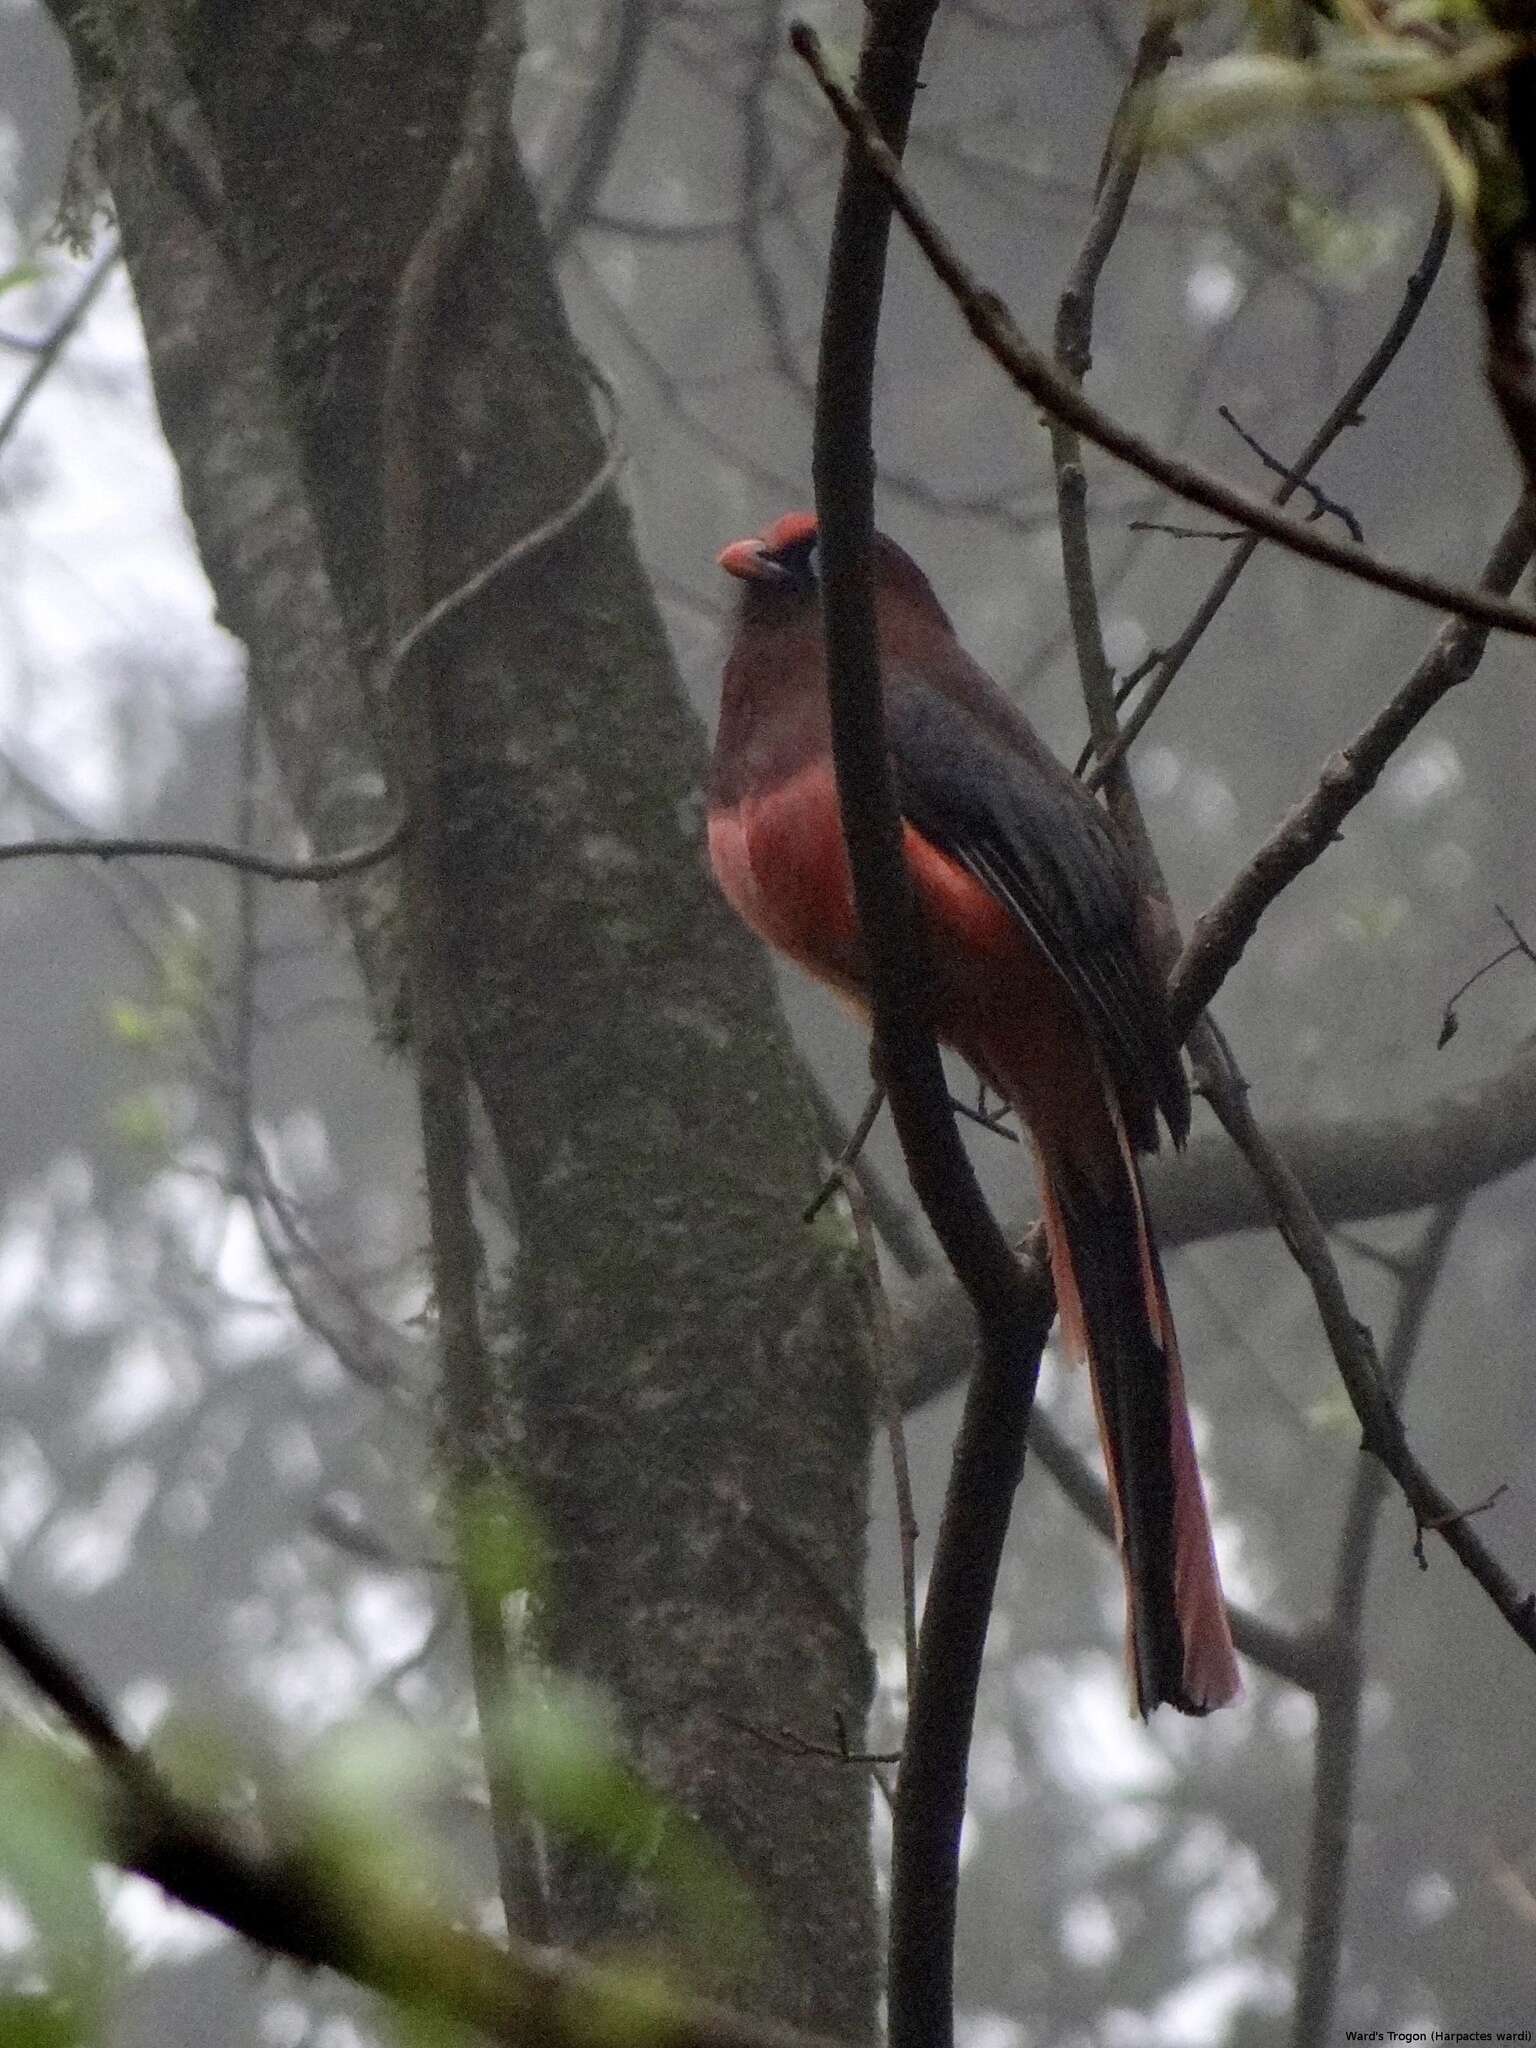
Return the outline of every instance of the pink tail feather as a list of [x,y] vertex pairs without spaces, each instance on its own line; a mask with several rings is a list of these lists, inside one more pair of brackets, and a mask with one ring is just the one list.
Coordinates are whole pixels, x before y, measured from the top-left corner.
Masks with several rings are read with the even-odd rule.
[[1088,1360],[1127,1590],[1127,1655],[1136,1709],[1144,1716],[1164,1701],[1189,1714],[1203,1714],[1235,1697],[1240,1684],[1190,1424],[1176,1335],[1136,1163],[1118,1113],[1111,1107],[1118,1140],[1118,1171],[1085,1171],[1056,1147],[1038,1146],[1046,1223],[1063,1329],[1069,1349]]

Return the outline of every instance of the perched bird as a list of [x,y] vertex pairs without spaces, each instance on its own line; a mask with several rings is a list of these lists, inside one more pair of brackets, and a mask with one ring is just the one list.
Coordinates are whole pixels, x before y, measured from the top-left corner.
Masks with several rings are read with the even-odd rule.
[[[1088,1359],[1128,1593],[1127,1653],[1135,1705],[1144,1716],[1161,1702],[1197,1715],[1231,1700],[1240,1686],[1189,1422],[1176,1337],[1135,1156],[1158,1145],[1158,1111],[1179,1143],[1189,1130],[1190,1100],[1154,948],[1153,916],[1111,819],[1046,748],[999,687],[963,649],[926,576],[897,544],[877,534],[872,565],[888,730],[907,860],[935,978],[931,1011],[938,1035],[1017,1111],[1033,1142],[1060,1315],[1068,1348]],[[814,517],[796,512],[721,552],[719,565],[743,585],[729,657],[709,792],[708,835],[713,871],[727,900],[760,937],[857,1005],[865,977],[832,765]]]

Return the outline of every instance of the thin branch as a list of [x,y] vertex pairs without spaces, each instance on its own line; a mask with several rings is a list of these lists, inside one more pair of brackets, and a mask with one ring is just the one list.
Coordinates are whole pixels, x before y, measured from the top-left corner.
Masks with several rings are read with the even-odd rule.
[[[1196,919],[1188,945],[1170,980],[1170,1000],[1177,1028],[1184,1032],[1209,1003],[1241,955],[1264,912],[1281,892],[1334,842],[1345,818],[1373,787],[1398,748],[1441,699],[1475,672],[1487,644],[1487,629],[1457,617],[1441,627],[1416,669],[1384,708],[1357,737],[1325,763],[1315,789],[1287,817],[1247,863],[1219,901]],[[1502,593],[1513,589],[1536,550],[1536,503],[1522,499],[1501,533],[1484,571],[1484,588]]]
[[900,1751],[854,1751],[846,1745],[814,1741],[788,1728],[770,1730],[736,1716],[722,1713],[720,1718],[767,1747],[789,1756],[877,1768],[898,1765],[901,1760]]
[[[858,1119],[839,1150],[832,1167],[802,1212],[802,1221],[808,1224],[813,1221],[834,1193],[847,1190],[847,1176],[856,1164],[884,1104],[886,1092],[879,1083],[872,1088]],[[868,1210],[868,1199],[861,1186],[860,1199]]]
[[[411,833],[411,821],[403,815],[378,838],[335,854],[292,860],[210,840],[143,837],[53,836],[0,845],[0,862],[59,857],[100,860],[163,858],[197,860],[273,881],[322,883],[352,877],[400,853]],[[455,612],[512,567],[543,549],[579,518],[611,484],[625,460],[625,449],[616,429],[611,423],[604,455],[597,469],[550,518],[519,538],[439,600],[423,610],[401,634],[382,678],[381,694],[387,696],[395,676],[419,644]],[[594,380],[608,393],[606,381],[594,369]]]
[[[1142,163],[1148,94],[1168,64],[1175,46],[1172,20],[1160,6],[1153,6],[1112,123],[1095,209],[1079,254],[1059,300],[1054,331],[1055,358],[1061,373],[1078,389],[1091,364],[1093,320],[1098,282],[1123,223]],[[1069,422],[1052,414],[1050,432],[1066,595],[1078,671],[1095,749],[1104,756],[1115,739],[1116,727],[1112,670],[1104,646],[1101,611],[1095,584],[1080,434]],[[1129,792],[1124,769],[1117,769],[1110,782],[1110,806],[1125,820]]]
[[452,615],[515,566],[542,551],[580,519],[614,482],[628,455],[617,425],[617,403],[611,384],[602,371],[588,359],[585,366],[591,380],[607,403],[608,418],[603,457],[593,472],[551,516],[518,537],[441,598],[425,608],[403,629],[392,647],[380,685],[380,695],[387,695],[405,664],[419,645]]
[[1421,1570],[1426,1571],[1430,1568],[1424,1550],[1423,1538],[1426,1533],[1439,1533],[1452,1524],[1485,1514],[1507,1495],[1510,1489],[1508,1481],[1500,1481],[1480,1500],[1453,1510],[1449,1513],[1417,1524],[1412,1553]]
[[768,93],[776,76],[782,51],[782,30],[778,0],[764,0],[750,45],[751,70],[740,96],[741,152],[741,200],[739,246],[757,304],[758,326],[767,337],[773,370],[802,403],[812,400],[811,385],[802,366],[800,340],[785,300],[784,290],[770,256],[765,231],[768,212],[785,185],[776,163],[767,104]]
[[[1241,528],[1196,528],[1159,520],[1133,520],[1128,523],[1127,531],[1139,533],[1160,533],[1176,539],[1221,542],[1246,542],[1252,538]],[[1137,673],[1136,682],[1126,677],[1126,687],[1117,690],[1116,701],[1117,707],[1137,684],[1157,663],[1157,656]],[[1119,743],[1122,735],[1117,735],[1116,744],[1121,754],[1126,750]],[[1094,758],[1090,750],[1088,760]]]
[[791,32],[791,41],[812,72],[854,144],[881,185],[981,346],[1030,399],[1075,427],[1085,439],[1174,494],[1222,518],[1235,521],[1298,556],[1394,594],[1524,638],[1536,638],[1536,611],[1487,596],[1427,573],[1400,567],[1278,514],[1269,503],[1227,483],[1216,474],[1166,452],[1085,399],[1023,335],[1001,297],[979,285],[913,193],[864,108],[829,67],[819,37],[802,21]]
[[[871,992],[877,1060],[916,1193],[977,1313],[982,1355],[970,1383],[929,1583],[893,1822],[888,2005],[892,2048],[944,2048],[953,2038],[953,1940],[968,1749],[986,1628],[1043,1345],[1054,1308],[1048,1288],[1029,1287],[982,1199],[954,1122],[927,1012],[924,947],[910,892],[885,738],[869,564],[873,519],[872,397],[874,361],[890,223],[890,202],[856,148],[847,150],[832,236],[817,388],[814,458],[835,769]],[[894,0],[868,14],[859,71],[861,89],[896,148],[904,143],[935,0]]]
[[328,1349],[345,1371],[374,1392],[401,1402],[422,1384],[419,1370],[413,1378],[411,1344],[396,1328],[370,1306],[356,1286],[336,1270],[319,1245],[314,1242],[276,1176],[265,1149],[253,1132],[239,1191],[244,1195],[260,1245],[299,1322]]
[[620,0],[614,44],[601,88],[591,96],[578,140],[571,153],[574,165],[563,190],[547,218],[546,233],[552,255],[558,256],[573,235],[579,232],[600,196],[624,133],[626,123],[639,84],[645,49],[654,23],[652,0]]
[[880,1273],[878,1254],[869,1209],[856,1169],[850,1163],[839,1168],[840,1183],[856,1231],[864,1319],[870,1332],[874,1371],[889,1444],[897,1518],[902,1584],[906,1689],[909,1699],[915,1684],[917,1653],[916,1587],[916,1545],[919,1534],[914,1505],[902,1407],[897,1384],[896,1359],[891,1310]]
[[1528,963],[1536,964],[1536,952],[1509,916],[1496,904],[1495,911],[1511,935],[1511,943],[1467,977],[1446,1002],[1437,1039],[1437,1050],[1443,1050],[1461,1028],[1457,1006],[1475,985],[1513,958],[1524,958]]
[[[237,874],[234,886],[236,939],[231,1008],[233,1013],[231,1075],[228,1092],[235,1177],[242,1186],[248,1184],[257,1143],[255,1130],[257,985],[260,944],[260,909],[254,876],[246,869]],[[235,839],[242,851],[248,851],[255,836],[260,755],[256,707],[248,691],[241,705],[237,791],[235,801]]]
[[499,1593],[471,1563],[471,1515],[487,1472],[485,1446],[493,1440],[494,1379],[480,1318],[481,1247],[470,1194],[472,1152],[465,1066],[453,996],[457,967],[444,880],[446,833],[439,768],[440,674],[432,658],[431,627],[493,568],[428,610],[423,402],[441,285],[489,200],[497,147],[522,46],[521,0],[491,0],[465,94],[459,143],[401,276],[397,289],[382,403],[384,561],[389,653],[376,691],[386,711],[395,799],[416,824],[402,867],[403,922],[411,1038],[416,1072],[445,1407],[456,1488],[451,1514],[468,1620],[471,1670],[485,1753],[499,1881],[508,1927],[546,1937],[547,1907],[527,1839],[526,1809],[499,1756],[493,1734],[513,1683]]
[[[932,1260],[906,1205],[886,1186],[882,1176],[866,1160],[863,1171],[863,1186],[879,1236],[907,1279],[914,1279],[931,1269]],[[813,1069],[806,1067],[804,1077],[823,1147],[834,1158],[851,1149],[857,1154],[863,1146],[852,1147],[852,1133]],[[868,1101],[859,1121],[861,1127],[869,1108]]]
[[[1270,502],[1281,508],[1345,428],[1361,423],[1365,403],[1400,352],[1418,320],[1443,264],[1455,216],[1450,201],[1443,199],[1437,207],[1421,257],[1407,281],[1401,301],[1385,333],[1307,445]],[[1142,732],[1221,609],[1260,544],[1259,536],[1245,531],[1238,536],[1239,545],[1172,646],[1151,656],[1126,678],[1116,696],[1117,708],[1134,689],[1145,683],[1143,695],[1106,754],[1088,776],[1089,786],[1095,789]],[[1091,744],[1076,772],[1084,774],[1092,754]]]
[[[1359,1459],[1338,1540],[1325,1682],[1317,1688],[1318,1714],[1312,1809],[1292,2021],[1293,2048],[1310,2048],[1327,2038],[1332,2021],[1344,1934],[1363,1676],[1361,1630],[1372,1552],[1389,1486],[1384,1468],[1373,1459]],[[1405,1270],[1382,1370],[1385,1393],[1395,1403],[1401,1403],[1451,1245],[1465,1209],[1465,1197],[1443,1204],[1431,1218]]]
[[107,282],[120,257],[120,246],[115,238],[105,248],[81,284],[76,295],[37,349],[27,372],[0,418],[0,451],[9,443],[30,405]]
[[135,1752],[120,1731],[104,1701],[71,1661],[47,1638],[4,1589],[0,1587],[0,1652],[4,1653],[109,1770],[137,1779]]
[[118,859],[165,858],[203,861],[257,877],[286,882],[326,882],[354,875],[381,863],[398,853],[410,837],[410,822],[402,817],[382,836],[363,845],[331,855],[305,859],[284,859],[213,841],[132,837],[102,838],[91,836],[46,837],[0,845],[0,862],[59,857],[89,858],[106,862]]

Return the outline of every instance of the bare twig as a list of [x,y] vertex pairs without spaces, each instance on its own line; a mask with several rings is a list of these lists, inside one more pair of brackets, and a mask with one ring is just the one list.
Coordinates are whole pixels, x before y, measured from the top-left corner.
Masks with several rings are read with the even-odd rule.
[[119,260],[120,250],[115,237],[96,259],[67,308],[37,348],[27,372],[0,418],[0,451],[9,443],[32,401],[98,297]]
[[141,1774],[134,1750],[119,1730],[109,1709],[91,1684],[27,1616],[6,1590],[0,1587],[0,1649],[111,1772],[125,1774],[131,1783],[138,1783]]
[[1003,1119],[1012,1112],[1006,1103],[998,1112],[990,1112],[983,1106],[974,1106],[951,1094],[948,1104],[954,1113],[994,1137],[1016,1144],[1022,1142],[1017,1131],[1008,1128]]
[[1458,1003],[1477,983],[1513,958],[1522,957],[1529,963],[1536,964],[1536,952],[1509,916],[1496,904],[1495,911],[1511,935],[1511,943],[1480,967],[1459,986],[1445,1004],[1437,1040],[1437,1050],[1443,1050],[1459,1030]]
[[1421,1570],[1428,1570],[1428,1561],[1424,1553],[1423,1538],[1425,1533],[1442,1533],[1451,1526],[1487,1512],[1509,1492],[1508,1482],[1499,1482],[1479,1501],[1417,1523],[1413,1547],[1413,1554]]
[[[1246,542],[1252,538],[1241,528],[1197,528],[1159,520],[1135,520],[1128,523],[1127,530],[1131,532],[1159,533],[1178,539],[1224,542]],[[1117,707],[1157,663],[1158,657],[1154,656],[1149,662],[1140,667],[1133,678],[1128,676],[1116,692]],[[1087,764],[1087,759],[1077,772],[1082,773]]]
[[739,245],[756,301],[760,329],[766,334],[773,369],[800,401],[809,402],[814,394],[802,364],[800,343],[769,248],[765,231],[767,213],[783,188],[783,178],[776,165],[767,102],[782,57],[782,25],[778,0],[768,0],[759,7],[755,31],[750,39],[751,69],[740,97],[741,147],[741,189]]
[[1219,417],[1235,432],[1266,469],[1279,476],[1290,490],[1303,492],[1313,504],[1308,520],[1314,520],[1330,514],[1342,523],[1357,545],[1364,545],[1364,531],[1356,515],[1346,506],[1331,497],[1305,475],[1305,467],[1289,468],[1266,449],[1260,441],[1242,425],[1228,406],[1223,404],[1217,407]]
[[[1530,344],[1530,268],[1536,248],[1536,234],[1530,210],[1534,200],[1528,190],[1524,196],[1525,215],[1517,226],[1501,231],[1484,231],[1480,238],[1478,275],[1485,330],[1485,361],[1487,380],[1524,473],[1527,490],[1536,491],[1536,360]],[[1527,111],[1534,102],[1529,78],[1532,68],[1529,61],[1522,68],[1527,77],[1518,93]]]
[[871,1767],[899,1766],[901,1759],[900,1751],[854,1751],[844,1743],[831,1744],[810,1739],[789,1728],[770,1730],[731,1714],[722,1714],[721,1718],[759,1742],[786,1755]]
[[[231,1128],[231,1146],[237,1182],[243,1186],[249,1183],[252,1158],[258,1148],[255,1129],[257,987],[260,935],[260,907],[253,874],[242,869],[235,878],[236,938],[232,992],[232,1074],[228,1091]],[[255,705],[248,692],[241,706],[238,773],[234,824],[236,841],[243,852],[249,849],[255,836],[260,749]]]
[[213,841],[134,837],[100,838],[92,836],[45,837],[0,845],[0,862],[57,857],[91,858],[105,862],[120,859],[167,858],[203,861],[257,877],[286,882],[325,882],[355,875],[392,857],[402,849],[410,834],[409,820],[401,818],[380,837],[364,845],[334,854],[307,859],[284,859]]
[[[844,1142],[832,1167],[802,1212],[802,1220],[808,1224],[815,1219],[832,1195],[847,1188],[847,1177],[856,1164],[884,1104],[885,1094],[884,1087],[877,1083],[872,1088],[858,1119]],[[868,1210],[867,1198],[861,1187],[860,1199]]]
[[[865,1192],[879,1236],[905,1276],[910,1280],[928,1271],[933,1263],[906,1206],[885,1184],[881,1175],[865,1160],[863,1178]],[[806,1067],[803,1075],[824,1149],[835,1158],[848,1148],[852,1134],[813,1069]]]
[[412,1343],[371,1306],[350,1279],[340,1273],[313,1238],[275,1174],[265,1148],[252,1132],[240,1191],[245,1195],[259,1242],[300,1323],[328,1349],[345,1371],[377,1394],[407,1402],[412,1391]]
[[915,1683],[917,1653],[916,1584],[916,1545],[919,1533],[914,1506],[902,1408],[897,1383],[891,1311],[879,1269],[878,1252],[868,1207],[856,1169],[850,1164],[840,1168],[841,1186],[856,1232],[865,1320],[871,1335],[874,1371],[890,1449],[900,1551],[906,1687],[909,1700]]
[[1483,625],[1528,638],[1536,637],[1536,611],[1496,599],[1432,575],[1386,562],[1351,544],[1330,540],[1316,529],[1280,515],[1272,506],[1199,466],[1169,454],[1085,399],[1022,334],[1003,300],[976,282],[909,186],[865,110],[828,65],[819,38],[805,23],[796,23],[792,39],[842,123],[980,344],[1029,398],[1076,428],[1083,438],[1181,498],[1238,523],[1296,555],[1368,584]]

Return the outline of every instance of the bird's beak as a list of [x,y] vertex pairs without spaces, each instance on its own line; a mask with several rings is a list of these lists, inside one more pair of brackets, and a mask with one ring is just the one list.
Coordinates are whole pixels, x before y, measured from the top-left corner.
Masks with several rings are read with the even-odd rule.
[[769,555],[761,536],[732,542],[717,555],[717,565],[733,577],[751,580],[771,579],[777,567]]

